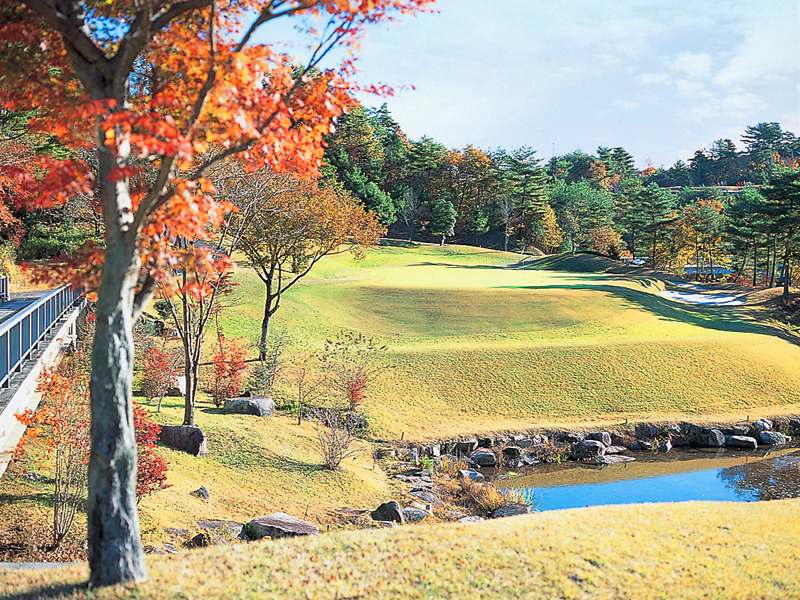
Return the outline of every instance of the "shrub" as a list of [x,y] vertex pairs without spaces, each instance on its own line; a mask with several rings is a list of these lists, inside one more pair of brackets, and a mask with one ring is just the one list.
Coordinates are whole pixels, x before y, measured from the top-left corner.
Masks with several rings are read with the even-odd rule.
[[158,398],[157,409],[160,413],[162,400],[169,388],[177,385],[177,376],[181,360],[181,351],[177,348],[167,349],[164,345],[160,348],[153,346],[146,350],[144,357],[142,388],[143,394],[150,404],[154,398]]
[[278,375],[281,370],[282,364],[282,352],[287,340],[286,336],[280,335],[271,342],[263,352],[263,358],[254,364],[248,383],[248,389],[256,396],[262,397],[271,395]]
[[208,390],[212,397],[212,401],[217,408],[221,407],[226,399],[238,396],[241,388],[245,364],[245,352],[240,342],[236,340],[227,340],[223,333],[218,333],[217,342],[212,360],[213,364],[213,370],[212,379]]
[[138,404],[133,403],[133,416],[138,455],[138,462],[136,488],[136,494],[137,502],[147,495],[172,486],[166,483],[167,478],[168,462],[155,452],[161,428],[159,424],[155,422],[147,410]]
[[326,340],[324,351],[321,357],[322,367],[332,387],[342,395],[347,401],[351,410],[355,410],[364,400],[367,384],[389,367],[384,365],[379,365],[377,361],[379,354],[387,350],[387,346],[379,346],[373,338],[368,338],[359,333],[340,332],[334,339]]
[[313,409],[309,412],[316,425],[318,446],[323,458],[323,467],[332,470],[338,470],[343,460],[359,453],[361,449],[355,446],[357,439],[354,428],[347,420],[342,419],[338,411],[326,409]]

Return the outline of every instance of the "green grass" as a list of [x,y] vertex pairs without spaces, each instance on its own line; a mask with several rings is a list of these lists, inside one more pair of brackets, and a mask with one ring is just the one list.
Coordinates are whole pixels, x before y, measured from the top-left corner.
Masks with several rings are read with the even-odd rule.
[[[415,439],[503,428],[511,429],[549,422],[579,421],[591,418],[618,420],[682,414],[743,416],[790,411],[800,400],[800,348],[796,335],[770,322],[768,312],[757,307],[699,307],[671,302],[654,293],[665,286],[658,278],[599,257],[586,255],[534,258],[467,247],[380,246],[359,263],[348,252],[325,258],[299,286],[287,293],[273,322],[275,330],[287,333],[298,347],[321,348],[325,338],[342,329],[360,331],[390,346],[384,360],[395,367],[370,387],[363,408],[370,419],[375,435]],[[234,307],[224,315],[227,334],[255,340],[260,326],[262,285],[248,268],[240,269]]]
[[149,558],[150,580],[142,585],[92,589],[86,588],[87,568],[83,565],[42,572],[0,572],[0,596],[20,599],[28,597],[107,599],[237,598],[370,599],[484,598],[579,599],[712,599],[799,598],[800,522],[796,517],[800,504],[798,499],[747,504],[697,502],[676,504],[611,506],[549,512],[470,525],[409,526],[398,530],[343,532],[310,538],[210,548],[174,556]]

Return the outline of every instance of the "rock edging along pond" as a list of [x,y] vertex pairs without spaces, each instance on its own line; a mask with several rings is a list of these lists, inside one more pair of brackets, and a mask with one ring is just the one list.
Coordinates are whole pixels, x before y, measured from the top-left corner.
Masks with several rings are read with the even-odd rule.
[[566,460],[588,461],[602,466],[633,459],[625,454],[638,451],[670,452],[674,447],[754,449],[764,446],[778,446],[788,443],[792,436],[800,436],[800,417],[791,416],[740,422],[735,424],[643,423],[633,426],[610,427],[602,431],[556,430],[539,430],[513,434],[509,433],[492,436],[467,436],[436,442],[415,444],[405,443],[393,449],[379,451],[379,458],[384,454],[403,457],[415,462],[427,458],[433,459],[448,455],[454,456],[477,468],[503,466],[514,468],[545,462],[558,462]]

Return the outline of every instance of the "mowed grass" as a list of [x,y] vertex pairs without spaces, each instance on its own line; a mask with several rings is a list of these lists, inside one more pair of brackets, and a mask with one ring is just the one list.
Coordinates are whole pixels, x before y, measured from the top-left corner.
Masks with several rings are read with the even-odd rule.
[[611,506],[549,512],[480,523],[411,526],[393,530],[344,532],[308,538],[209,548],[173,556],[148,558],[150,580],[142,585],[93,589],[86,587],[87,567],[82,565],[47,571],[0,571],[0,595],[7,598],[166,599],[181,598],[425,599],[429,598],[634,599],[713,599],[800,598],[800,580],[797,576],[800,547],[799,499],[745,504],[694,502],[689,503]]
[[[362,332],[389,346],[383,360],[393,368],[369,386],[363,407],[377,436],[413,439],[590,419],[651,418],[655,416],[728,414],[735,417],[789,411],[800,402],[800,347],[795,335],[770,323],[766,312],[755,307],[702,307],[672,302],[656,294],[665,284],[653,275],[622,268],[607,260],[590,256],[533,258],[475,248],[423,246],[380,246],[359,262],[346,252],[322,260],[307,278],[287,293],[273,321],[273,330],[288,333],[296,347],[320,349],[326,339],[342,329]],[[256,340],[263,310],[263,286],[250,269],[239,269],[233,307],[224,316],[226,334]]]

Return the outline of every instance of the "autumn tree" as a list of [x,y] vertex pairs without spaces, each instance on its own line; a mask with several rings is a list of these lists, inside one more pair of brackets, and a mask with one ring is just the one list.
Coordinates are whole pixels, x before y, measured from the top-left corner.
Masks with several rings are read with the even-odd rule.
[[[344,247],[349,247],[358,253],[358,249],[376,244],[384,231],[375,214],[367,211],[346,191],[319,185],[313,180],[294,177],[275,179],[267,171],[250,174],[253,179],[268,178],[278,190],[258,196],[258,210],[252,212],[242,227],[242,234],[236,247],[247,256],[252,267],[265,286],[265,299],[259,346],[261,359],[266,359],[270,322],[280,306],[282,295],[306,275],[321,258]],[[246,194],[238,200],[247,204],[252,199]],[[233,222],[238,227],[237,218],[244,218],[233,214]]]
[[[88,149],[98,158],[95,172],[72,154],[65,158],[38,155],[36,172],[25,174],[26,196],[17,201],[28,208],[47,207],[75,196],[96,197],[104,225],[103,244],[88,244],[68,262],[50,272],[97,291],[97,325],[92,354],[91,401],[92,452],[89,469],[88,534],[91,583],[98,586],[147,578],[135,500],[136,447],[132,420],[133,323],[149,303],[167,268],[177,264],[172,245],[177,237],[192,240],[211,236],[227,209],[214,199],[206,172],[215,164],[234,155],[254,168],[291,169],[313,175],[320,162],[322,136],[331,131],[331,122],[352,99],[351,53],[343,53],[345,62],[336,69],[321,70],[320,63],[334,45],[355,47],[365,25],[423,8],[429,0],[373,0],[369,2],[343,2],[339,0],[190,0],[167,2],[122,0],[102,3],[90,1],[0,0],[0,82],[3,110],[36,110],[30,130],[50,133],[68,150]],[[253,36],[264,25],[283,17],[309,27],[310,39],[317,39],[304,66]],[[323,24],[301,21],[302,16],[319,16]]]

